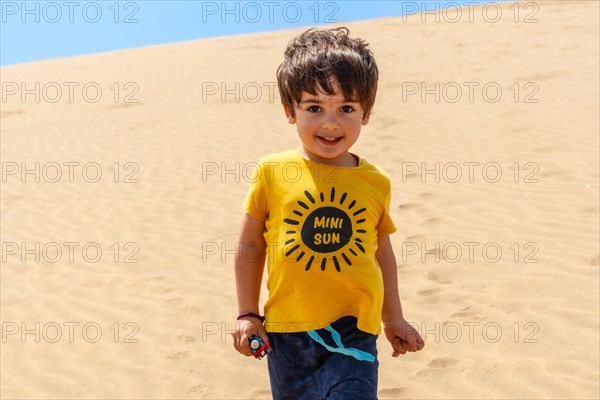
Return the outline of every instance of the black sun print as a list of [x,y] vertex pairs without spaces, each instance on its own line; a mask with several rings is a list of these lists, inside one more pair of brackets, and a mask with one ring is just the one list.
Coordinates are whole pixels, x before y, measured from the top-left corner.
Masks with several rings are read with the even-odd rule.
[[[292,257],[296,251],[296,262],[300,262],[308,253],[312,253],[306,260],[306,272],[310,269],[316,257],[320,258],[320,267],[324,272],[329,256],[337,272],[341,271],[340,262],[344,262],[348,266],[352,266],[351,256],[357,257],[357,250],[366,253],[359,236],[368,232],[360,226],[367,220],[361,215],[367,209],[356,207],[356,200],[347,201],[348,193],[343,193],[338,200],[333,186],[326,202],[324,192],[320,192],[317,199],[308,191],[304,191],[305,199],[297,201],[299,208],[292,210],[296,217],[285,218],[284,221],[290,228],[285,232],[292,237],[285,242],[285,257]],[[300,232],[301,242],[296,241],[298,232]],[[341,250],[340,255],[327,256],[331,253],[336,253]]]

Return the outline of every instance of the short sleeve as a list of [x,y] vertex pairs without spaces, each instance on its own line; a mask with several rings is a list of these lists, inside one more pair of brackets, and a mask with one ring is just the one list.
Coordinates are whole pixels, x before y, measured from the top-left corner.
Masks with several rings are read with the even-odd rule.
[[385,205],[381,215],[377,226],[377,230],[378,234],[384,235],[388,235],[395,232],[396,228],[391,217],[389,213],[390,208],[391,196],[391,191],[388,191],[385,200]]
[[259,161],[256,168],[253,172],[250,182],[250,187],[242,206],[244,211],[251,216],[261,221],[265,220],[268,214],[267,197],[267,178],[262,163]]

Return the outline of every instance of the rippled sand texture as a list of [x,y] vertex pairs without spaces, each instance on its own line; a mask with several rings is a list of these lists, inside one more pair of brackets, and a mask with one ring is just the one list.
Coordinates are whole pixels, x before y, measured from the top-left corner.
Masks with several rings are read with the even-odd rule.
[[[1,195],[3,258],[1,270],[2,329],[1,398],[106,399],[201,398],[238,399],[270,398],[266,362],[243,358],[234,351],[229,336],[237,310],[233,273],[233,253],[252,164],[262,155],[297,146],[296,129],[285,122],[273,78],[288,40],[301,29],[204,40],[1,68],[2,82],[58,83],[65,92],[56,103],[12,96],[1,103],[3,180]],[[392,215],[399,231],[393,235],[405,316],[419,327],[428,344],[422,352],[394,359],[384,338],[380,338],[380,399],[411,399],[590,399],[599,397],[599,234],[598,5],[590,1],[502,3],[502,19],[488,23],[481,7],[474,8],[472,24],[465,9],[457,24],[451,11],[436,24],[434,15],[381,19],[347,24],[353,33],[370,41],[381,69],[381,83],[373,115],[353,151],[386,169],[393,179]],[[84,100],[81,89],[92,81],[103,90],[98,103]],[[79,82],[71,103],[65,82]],[[33,172],[22,176],[22,167],[34,169],[39,162],[40,183]]]

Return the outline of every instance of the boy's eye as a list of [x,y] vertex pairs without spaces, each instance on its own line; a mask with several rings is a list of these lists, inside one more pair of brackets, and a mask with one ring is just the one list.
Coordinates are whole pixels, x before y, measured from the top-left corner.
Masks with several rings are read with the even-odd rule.
[[[353,107],[348,105],[346,105],[341,107],[341,111],[344,113],[350,113],[354,111],[355,111]],[[307,110],[312,113],[316,113],[321,111],[321,110],[320,106],[315,105],[308,107]]]

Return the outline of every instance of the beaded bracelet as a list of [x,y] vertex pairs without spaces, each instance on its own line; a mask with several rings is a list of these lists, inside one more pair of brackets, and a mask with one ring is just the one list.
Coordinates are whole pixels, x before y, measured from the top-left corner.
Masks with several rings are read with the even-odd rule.
[[265,317],[255,313],[251,312],[243,312],[245,313],[241,313],[237,316],[237,320],[239,320],[245,317],[251,317],[259,319],[262,323],[263,322],[265,321]]

